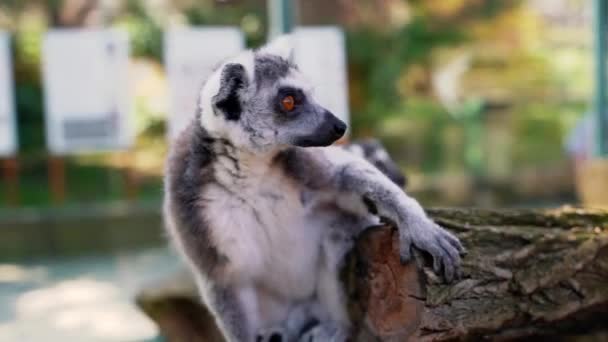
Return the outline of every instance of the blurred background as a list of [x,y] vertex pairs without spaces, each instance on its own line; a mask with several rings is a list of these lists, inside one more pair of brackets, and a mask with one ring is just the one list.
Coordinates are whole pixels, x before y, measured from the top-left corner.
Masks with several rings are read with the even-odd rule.
[[[155,325],[140,313],[131,302],[140,287],[177,269],[179,262],[165,246],[159,209],[162,193],[162,173],[173,112],[195,107],[186,93],[204,81],[205,71],[189,68],[187,57],[194,52],[217,58],[243,48],[260,46],[274,33],[307,27],[328,28],[335,61],[327,72],[335,76],[334,95],[343,97],[340,115],[349,117],[351,139],[378,138],[409,178],[408,191],[428,206],[545,207],[566,204],[606,204],[607,178],[595,125],[603,110],[604,71],[603,67],[605,15],[595,15],[603,0],[293,0],[0,0],[0,28],[6,43],[5,70],[0,64],[0,83],[4,80],[5,95],[0,95],[8,113],[3,124],[11,129],[13,147],[1,154],[2,172],[0,183],[0,341],[150,341],[159,339]],[[90,90],[109,92],[113,106],[98,117],[94,127],[86,124]],[[58,29],[96,31],[109,29],[114,33],[98,37],[84,36],[68,42]],[[189,45],[187,28],[217,28],[206,33],[209,41]],[[62,122],[65,142],[54,139],[56,120],[69,111],[80,113]],[[106,134],[99,144],[83,139],[92,134]],[[98,53],[96,40],[106,42]],[[123,116],[129,127],[121,127]]]

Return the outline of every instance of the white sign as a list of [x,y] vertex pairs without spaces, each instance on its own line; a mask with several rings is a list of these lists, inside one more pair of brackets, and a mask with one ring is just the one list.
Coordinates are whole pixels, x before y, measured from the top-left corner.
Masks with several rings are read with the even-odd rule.
[[10,36],[4,32],[0,32],[0,156],[10,156],[15,154],[17,150],[17,144],[16,123],[14,101],[13,79],[10,49]]
[[121,150],[131,146],[134,138],[129,116],[131,108],[128,79],[129,59],[129,45],[127,33],[111,30],[52,30],[45,36],[43,48],[43,67],[46,115],[46,130],[47,144],[51,153],[60,155],[96,151]]
[[345,44],[343,31],[337,27],[299,27],[294,30],[295,61],[302,73],[308,77],[314,88],[314,94],[319,103],[324,106],[338,117],[348,124],[350,120],[348,101],[348,82],[347,78]]
[[225,59],[237,55],[244,47],[244,38],[242,33],[239,29],[230,27],[212,27],[210,28],[187,28],[171,29],[165,33],[164,48],[164,55],[169,87],[170,101],[168,127],[169,138],[175,138],[195,115],[197,109],[198,95],[206,79],[217,66]]

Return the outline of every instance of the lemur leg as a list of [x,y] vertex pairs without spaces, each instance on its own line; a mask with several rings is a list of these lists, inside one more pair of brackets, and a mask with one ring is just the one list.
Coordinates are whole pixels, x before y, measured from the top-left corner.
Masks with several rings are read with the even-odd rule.
[[309,330],[300,337],[299,342],[345,342],[349,340],[349,330],[345,326],[340,324],[336,322],[326,322],[318,325]]
[[253,331],[257,330],[257,300],[255,291],[252,287],[234,288],[223,287],[216,285],[208,285],[199,282],[199,288],[204,300],[213,311],[217,324],[228,342],[254,342],[254,336]]
[[346,254],[353,248],[355,236],[362,230],[373,225],[377,220],[371,217],[362,217],[345,212],[334,211],[322,238],[321,255],[315,299],[301,304],[290,313],[287,324],[296,324],[289,330],[293,332],[297,331],[297,341],[344,341],[348,338],[350,330],[349,320],[346,308],[346,300],[342,285],[339,278]]
[[[348,337],[349,327],[349,321],[346,309],[345,295],[339,278],[340,270],[343,264],[345,255],[351,250],[354,243],[355,232],[360,231],[372,225],[376,220],[365,218],[360,218],[347,213],[342,213],[332,219],[322,237],[321,256],[315,297],[308,301],[294,304],[282,326],[263,329],[260,333],[259,342],[284,341],[342,341],[342,339],[331,339],[341,336]],[[347,225],[351,229],[344,229]]]
[[257,342],[289,342],[304,341],[309,342],[346,341],[349,336],[349,328],[348,324],[332,320],[328,315],[325,308],[316,297],[316,299],[297,304],[290,312],[283,324],[279,326],[272,327],[268,329],[262,329],[258,335]]
[[279,325],[261,329],[257,333],[255,341],[258,342],[289,342],[294,340],[289,337],[289,333],[286,328],[282,325]]
[[316,326],[320,324],[320,308],[316,299],[311,299],[311,300],[294,304],[286,318],[280,325],[260,330],[258,334],[258,342],[273,342],[277,341],[286,342],[292,342],[299,341],[301,336]]
[[339,191],[358,195],[364,201],[382,218],[395,224],[399,230],[400,244],[400,254],[403,262],[409,261],[412,256],[412,245],[432,255],[434,263],[434,270],[439,273],[442,268],[445,278],[448,282],[452,280],[456,274],[460,263],[460,253],[465,252],[458,239],[428,218],[423,209],[417,201],[410,197],[378,170],[364,161],[352,160],[340,166],[334,176],[334,185]]
[[349,319],[346,310],[346,300],[342,284],[340,280],[340,272],[344,263],[346,254],[353,248],[356,236],[362,231],[372,226],[377,225],[378,221],[375,217],[365,214],[362,216],[346,212],[341,212],[335,215],[328,228],[330,228],[323,235],[321,248],[322,252],[317,285],[317,295],[318,301],[328,315],[329,320],[348,327]]
[[267,326],[263,326],[257,330],[256,342],[283,342],[296,341],[303,328],[312,317],[307,301],[303,303],[292,302],[275,296],[267,291],[261,289],[258,291],[260,303],[260,309],[266,314],[262,319],[266,322],[274,322]]
[[[316,317],[320,317],[320,322],[303,333],[298,341],[313,342],[329,341],[331,342],[346,341],[350,334],[350,327],[348,314],[346,308],[346,297],[342,285],[339,278],[340,270],[345,254],[349,251],[352,246],[352,240],[339,246],[340,251],[334,254],[334,249],[328,260],[333,263],[323,265],[319,272],[319,276],[317,294],[317,302],[319,306],[319,310]],[[333,241],[331,245],[335,246],[337,242]]]

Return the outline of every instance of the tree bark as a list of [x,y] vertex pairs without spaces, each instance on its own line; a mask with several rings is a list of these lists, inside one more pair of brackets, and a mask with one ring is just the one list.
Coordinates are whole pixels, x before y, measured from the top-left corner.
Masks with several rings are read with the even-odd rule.
[[[436,221],[459,236],[468,251],[463,260],[461,279],[445,285],[429,267],[431,262],[420,252],[416,263],[400,265],[395,231],[388,226],[372,228],[362,235],[348,258],[342,274],[358,341],[435,341],[487,339],[504,340],[539,337],[550,337],[554,340],[561,336],[608,330],[608,212],[567,208],[556,210],[518,210],[506,211],[454,209],[433,209],[428,212]],[[159,288],[144,290],[138,298],[138,305],[158,323],[163,333],[172,341],[196,340],[203,341],[221,341],[206,310],[199,303],[193,286],[182,286],[192,282],[179,279],[180,289],[164,285]]]

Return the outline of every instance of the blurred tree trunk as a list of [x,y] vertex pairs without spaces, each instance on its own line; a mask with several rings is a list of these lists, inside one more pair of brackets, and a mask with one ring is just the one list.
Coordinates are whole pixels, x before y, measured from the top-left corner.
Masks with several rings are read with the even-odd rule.
[[296,11],[298,17],[297,20],[298,24],[303,25],[335,25],[341,22],[343,18],[343,7],[340,1],[312,0],[296,1],[297,8]]
[[[608,212],[564,208],[553,211],[498,211],[445,209],[428,211],[435,220],[458,235],[469,251],[463,262],[463,278],[452,284],[443,284],[428,267],[430,261],[420,258],[419,265],[400,265],[397,252],[396,235],[391,227],[380,227],[369,230],[360,238],[344,269],[343,277],[349,300],[349,307],[359,341],[431,341],[466,340],[484,338],[504,340],[545,336],[557,341],[557,336],[587,333],[608,328]],[[157,322],[170,341],[218,341],[219,336],[208,313],[198,302],[190,277],[183,277],[144,291],[138,297],[139,306]]]
[[99,0],[52,0],[47,3],[50,19],[51,26],[56,27],[79,27],[96,26],[101,25],[101,21],[102,17],[100,12],[100,4]]

